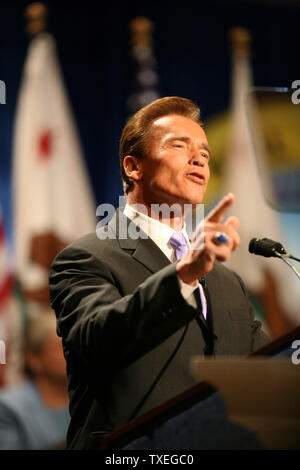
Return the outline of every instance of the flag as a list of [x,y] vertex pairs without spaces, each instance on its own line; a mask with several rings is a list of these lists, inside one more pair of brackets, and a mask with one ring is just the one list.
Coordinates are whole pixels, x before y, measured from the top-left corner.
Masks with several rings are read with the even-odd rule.
[[48,271],[53,258],[66,245],[82,235],[95,230],[96,226],[96,209],[72,113],[64,85],[62,75],[58,61],[54,38],[49,33],[43,32],[36,36],[30,43],[24,67],[17,108],[14,133],[13,154],[13,179],[15,262],[16,275],[27,298],[35,301],[48,302]]
[[263,195],[250,134],[245,105],[245,94],[252,85],[251,71],[249,61],[249,55],[244,42],[244,47],[236,47],[233,51],[231,125],[231,132],[225,174],[225,183],[226,191],[231,191],[236,195],[236,200],[232,208],[232,213],[240,218],[239,233],[241,237],[241,244],[237,251],[230,258],[228,265],[241,276],[249,290],[258,298],[266,314],[266,319],[265,323],[271,337],[275,338],[285,333],[300,323],[300,313],[294,286],[293,274],[285,264],[279,259],[274,258],[270,259],[249,254],[248,249],[249,241],[253,238],[261,238],[265,237],[279,241],[284,240],[278,214],[266,204]]

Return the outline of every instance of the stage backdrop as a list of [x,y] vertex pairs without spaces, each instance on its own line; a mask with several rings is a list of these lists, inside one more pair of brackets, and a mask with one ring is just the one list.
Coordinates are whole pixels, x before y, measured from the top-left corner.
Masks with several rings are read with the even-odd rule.
[[[49,3],[48,29],[55,37],[64,79],[77,124],[89,176],[97,205],[106,202],[116,205],[122,189],[119,173],[118,146],[121,131],[129,113],[127,102],[132,87],[133,73],[130,55],[130,35],[127,24],[135,17],[142,15],[147,17],[154,23],[153,50],[159,82],[158,87],[161,96],[172,95],[184,96],[196,101],[202,110],[202,118],[209,123],[230,108],[231,78],[231,57],[228,36],[229,29],[238,25],[248,28],[252,35],[251,62],[254,86],[290,86],[293,81],[300,78],[298,55],[300,3],[295,1],[228,1],[186,2],[180,4],[172,1],[158,2],[112,2],[85,2],[81,5],[64,2]],[[24,9],[29,2],[13,2],[5,1],[1,3],[0,28],[0,79],[6,83],[6,104],[0,104],[0,199],[3,210],[3,219],[12,256],[12,217],[11,190],[13,125],[22,71],[29,41],[25,28]],[[300,228],[300,215],[282,214],[281,217],[289,250],[299,256],[297,239]],[[218,164],[215,168],[217,176]]]

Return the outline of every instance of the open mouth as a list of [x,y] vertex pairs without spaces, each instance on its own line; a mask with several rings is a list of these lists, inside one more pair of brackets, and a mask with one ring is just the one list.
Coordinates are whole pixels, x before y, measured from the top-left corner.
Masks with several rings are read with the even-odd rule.
[[198,173],[193,172],[186,175],[190,179],[199,184],[205,184],[205,177],[202,175]]

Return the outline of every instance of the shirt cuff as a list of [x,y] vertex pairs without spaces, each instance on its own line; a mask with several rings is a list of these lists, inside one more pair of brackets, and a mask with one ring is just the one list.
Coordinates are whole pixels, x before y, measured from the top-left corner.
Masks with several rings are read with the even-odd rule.
[[192,295],[194,291],[198,288],[199,288],[199,282],[194,286],[189,286],[191,285],[185,283],[180,279],[178,278],[180,285],[180,290],[183,297],[187,302],[190,305],[195,308],[197,308],[197,303],[194,295]]

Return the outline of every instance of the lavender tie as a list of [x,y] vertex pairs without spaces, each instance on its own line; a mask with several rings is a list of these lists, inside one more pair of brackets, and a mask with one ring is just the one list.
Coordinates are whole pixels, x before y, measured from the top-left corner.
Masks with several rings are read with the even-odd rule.
[[[179,260],[187,253],[188,249],[187,243],[185,238],[182,232],[174,232],[171,237],[169,241],[174,250],[175,260]],[[202,312],[202,313],[205,319],[206,318],[207,312],[207,308],[205,299],[203,291],[201,287],[199,285],[200,298],[201,296]]]
[[179,260],[184,257],[188,250],[187,243],[185,238],[182,232],[174,232],[169,241],[174,250],[175,260]]

